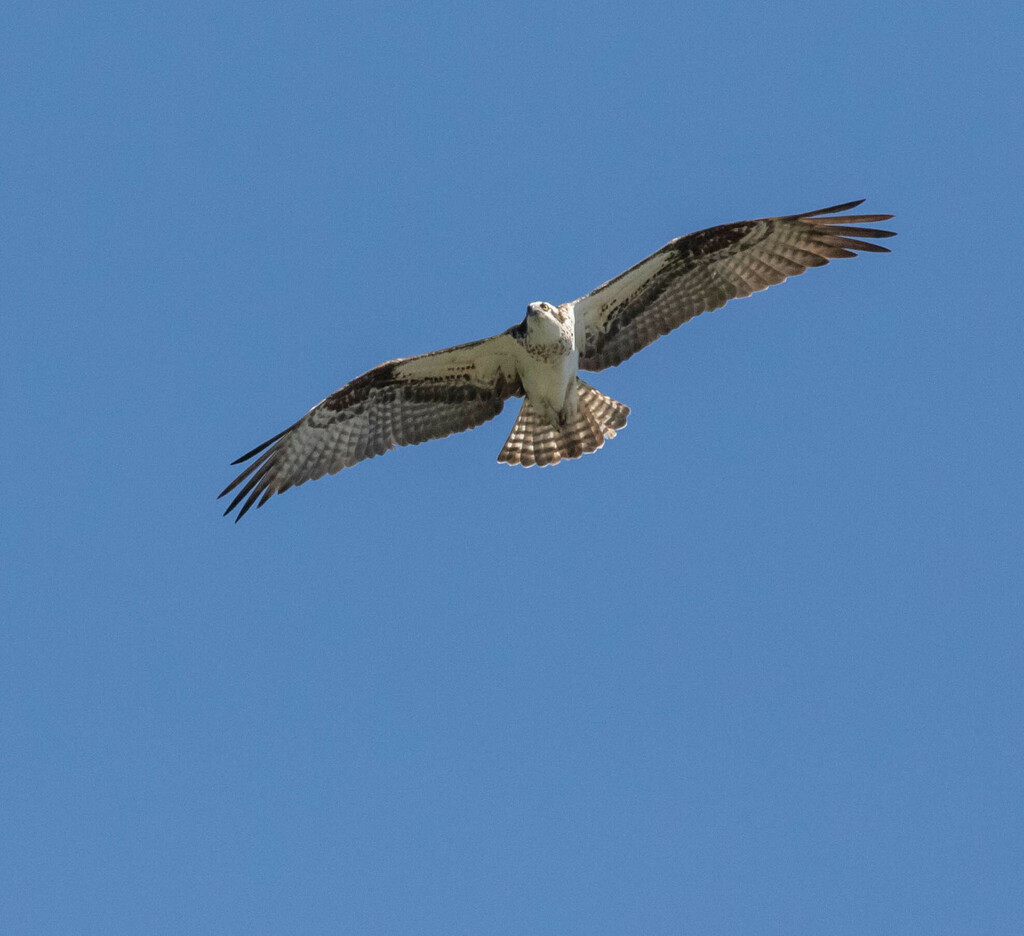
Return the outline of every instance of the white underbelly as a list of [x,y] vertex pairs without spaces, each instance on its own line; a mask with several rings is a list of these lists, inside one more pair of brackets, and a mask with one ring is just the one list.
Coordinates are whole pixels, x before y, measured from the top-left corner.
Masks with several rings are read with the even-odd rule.
[[575,388],[579,352],[574,348],[568,355],[549,361],[531,359],[521,376],[526,397],[547,417],[552,419],[561,414],[563,418],[575,415],[577,398],[576,394],[567,392],[571,385]]

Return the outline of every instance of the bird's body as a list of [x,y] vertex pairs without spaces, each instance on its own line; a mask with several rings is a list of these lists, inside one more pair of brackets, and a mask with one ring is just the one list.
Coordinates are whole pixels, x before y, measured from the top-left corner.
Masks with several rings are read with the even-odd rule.
[[532,403],[544,420],[554,426],[566,424],[577,412],[577,394],[573,393],[579,358],[574,310],[571,304],[557,308],[545,302],[535,302],[528,306],[522,346],[525,353],[521,355],[518,369],[526,398]]
[[886,248],[860,239],[892,236],[892,232],[856,226],[888,219],[891,215],[834,215],[859,205],[860,201],[802,214],[723,225],[677,239],[580,299],[556,306],[545,302],[531,302],[523,322],[492,338],[382,364],[328,396],[291,427],[236,461],[255,459],[219,496],[242,486],[224,513],[242,505],[236,520],[277,493],[392,449],[472,428],[498,415],[509,396],[525,397],[518,417],[498,459],[509,464],[548,465],[597,450],[625,424],[629,409],[589,386],[577,375],[580,369],[595,371],[614,366],[690,318],[837,258],[855,256],[855,251],[887,252]]

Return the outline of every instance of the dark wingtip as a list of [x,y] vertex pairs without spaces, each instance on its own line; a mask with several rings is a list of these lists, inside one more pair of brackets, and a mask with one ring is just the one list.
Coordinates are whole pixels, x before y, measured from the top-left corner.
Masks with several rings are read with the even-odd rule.
[[[793,219],[804,219],[813,220],[829,215],[834,215],[860,206],[866,199],[857,200],[795,215],[788,216]],[[845,219],[837,219],[835,223],[851,221],[858,222],[874,222],[888,220],[893,218],[894,214],[872,214],[866,215],[851,216]]]
[[793,217],[807,218],[811,218],[819,215],[832,214],[849,210],[862,204],[866,199],[862,198],[860,199],[824,208],[798,214]]
[[[233,465],[239,465],[257,456],[261,456],[239,474],[216,498],[220,499],[232,491],[253,472],[259,470],[240,491],[222,514],[226,516],[242,501],[266,470],[266,461],[273,455],[272,451],[265,451],[289,432],[294,425],[274,436],[231,463]],[[252,505],[252,499],[243,507],[235,519],[235,523],[243,516]],[[259,495],[258,491],[253,498]]]
[[295,426],[291,426],[269,439],[259,445],[250,451],[231,462],[232,465],[238,465],[248,460],[258,454],[283,437],[287,433]]
[[237,523],[248,511],[252,505],[253,501],[256,498],[253,497],[243,504],[235,518],[235,523]]
[[830,208],[824,209],[823,212],[836,213],[848,210],[857,207],[865,202],[867,198],[862,198]]

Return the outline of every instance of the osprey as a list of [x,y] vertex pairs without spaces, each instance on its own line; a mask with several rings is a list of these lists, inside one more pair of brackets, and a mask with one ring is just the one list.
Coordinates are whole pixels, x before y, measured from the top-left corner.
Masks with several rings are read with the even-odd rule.
[[293,425],[232,463],[256,459],[220,494],[221,498],[242,484],[224,515],[241,505],[236,520],[277,493],[389,451],[397,445],[411,445],[475,427],[499,414],[508,397],[525,397],[517,419],[499,455],[499,463],[547,466],[597,450],[625,426],[629,408],[599,392],[579,377],[578,370],[598,371],[618,364],[691,318],[835,259],[856,256],[855,251],[889,252],[885,247],[859,239],[893,237],[895,232],[856,226],[891,219],[891,214],[836,215],[860,205],[864,199],[815,211],[722,225],[675,239],[638,264],[579,299],[556,306],[543,302],[530,303],[523,321],[497,336],[421,355],[389,361],[360,376],[323,400]]

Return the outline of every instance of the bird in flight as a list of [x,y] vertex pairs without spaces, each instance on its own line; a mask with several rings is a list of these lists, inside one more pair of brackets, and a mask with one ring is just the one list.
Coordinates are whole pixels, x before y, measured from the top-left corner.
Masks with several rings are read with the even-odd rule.
[[599,392],[579,377],[579,370],[598,371],[618,364],[691,318],[838,258],[854,257],[856,251],[889,252],[886,247],[861,239],[893,237],[895,232],[860,226],[890,219],[889,214],[839,215],[862,204],[863,199],[811,212],[725,224],[681,237],[579,299],[556,306],[545,302],[530,302],[524,320],[496,336],[421,355],[388,361],[351,381],[312,408],[293,425],[236,460],[233,465],[253,460],[218,497],[239,488],[224,515],[239,507],[236,522],[254,505],[261,507],[273,495],[386,452],[399,445],[412,445],[473,428],[498,415],[509,397],[526,398],[497,461],[514,465],[547,466],[597,450],[625,426],[629,408]]

